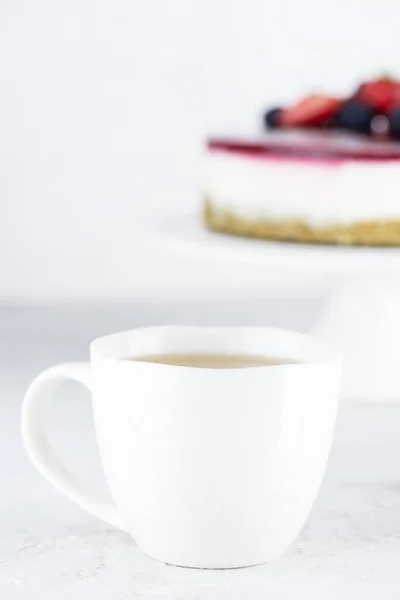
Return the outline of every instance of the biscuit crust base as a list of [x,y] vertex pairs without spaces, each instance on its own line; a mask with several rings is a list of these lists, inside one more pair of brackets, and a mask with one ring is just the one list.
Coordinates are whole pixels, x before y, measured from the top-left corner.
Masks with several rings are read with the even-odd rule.
[[356,222],[349,225],[314,226],[302,220],[295,219],[281,220],[270,219],[264,216],[257,218],[236,215],[233,211],[219,207],[210,199],[206,197],[203,209],[203,216],[206,227],[213,231],[245,237],[303,243],[340,245],[373,246],[400,246],[400,220],[391,220]]

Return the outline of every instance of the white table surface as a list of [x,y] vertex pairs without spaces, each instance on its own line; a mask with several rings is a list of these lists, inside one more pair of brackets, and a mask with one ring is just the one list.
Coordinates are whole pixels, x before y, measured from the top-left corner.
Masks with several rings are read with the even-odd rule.
[[[19,438],[19,415],[22,396],[29,381],[37,371],[55,362],[86,358],[89,338],[108,332],[141,324],[169,322],[286,324],[300,329],[309,327],[312,312],[307,304],[258,301],[251,308],[239,303],[226,305],[195,303],[187,307],[155,304],[109,307],[68,307],[53,309],[2,309],[0,316],[0,600],[7,600],[71,600],[126,600],[134,598],[201,600],[247,599],[252,600],[320,600],[329,599],[398,600],[400,589],[400,405],[365,405],[342,402],[332,454],[321,491],[304,530],[284,556],[264,566],[228,571],[203,571],[167,566],[145,557],[128,536],[105,525],[71,503],[39,476],[27,460]],[[52,439],[72,469],[95,485],[105,488],[95,445],[88,394],[74,383],[60,390],[51,419]]]

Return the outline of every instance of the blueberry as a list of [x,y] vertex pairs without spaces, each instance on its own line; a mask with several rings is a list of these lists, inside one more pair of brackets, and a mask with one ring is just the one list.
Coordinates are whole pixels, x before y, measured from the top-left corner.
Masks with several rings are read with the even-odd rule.
[[389,126],[389,134],[395,138],[400,139],[400,108],[395,108],[388,114]]
[[364,102],[355,100],[347,103],[340,109],[336,117],[336,126],[338,127],[358,133],[370,133],[371,129],[371,121],[376,113],[374,109]]
[[266,127],[270,128],[274,128],[279,127],[280,124],[279,119],[280,121],[280,116],[282,112],[282,108],[278,107],[276,107],[266,112],[264,116],[264,123]]

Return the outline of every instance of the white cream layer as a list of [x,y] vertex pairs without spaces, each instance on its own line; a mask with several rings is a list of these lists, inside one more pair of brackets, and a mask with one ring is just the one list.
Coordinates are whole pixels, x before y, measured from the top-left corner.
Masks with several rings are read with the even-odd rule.
[[313,225],[349,224],[360,221],[400,219],[400,160],[384,161],[335,161],[337,162],[286,159],[282,158],[276,159],[253,157],[216,150],[211,150],[206,154],[204,192],[215,206],[231,210],[234,214],[250,217],[267,217],[275,219],[301,219]]

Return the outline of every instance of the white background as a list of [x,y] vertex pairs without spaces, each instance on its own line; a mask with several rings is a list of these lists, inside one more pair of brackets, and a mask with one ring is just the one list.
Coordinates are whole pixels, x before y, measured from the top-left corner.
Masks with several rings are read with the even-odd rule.
[[[327,477],[303,535],[281,560],[249,570],[203,572],[169,567],[149,560],[125,539],[93,519],[55,491],[29,465],[19,438],[20,401],[32,377],[50,364],[86,358],[90,338],[142,324],[178,323],[263,325],[270,324],[309,331],[320,304],[290,298],[247,303],[234,298],[204,303],[200,296],[259,287],[271,292],[270,273],[188,263],[146,251],[139,239],[148,222],[173,214],[195,211],[200,199],[200,161],[202,141],[207,132],[257,127],[263,107],[314,89],[348,91],[362,78],[387,70],[400,74],[400,2],[396,0],[0,0],[0,304],[46,302],[46,306],[0,307],[0,437],[8,451],[0,453],[0,511],[1,599],[52,598],[62,599],[115,598],[277,598],[399,600],[399,407],[354,405],[343,402]],[[87,396],[74,387],[57,401],[52,438],[77,473],[98,483],[101,476]],[[164,299],[168,296],[195,295],[189,302]]]
[[144,250],[140,237],[148,223],[171,214],[196,210],[200,200],[200,162],[202,141],[207,132],[259,127],[259,113],[271,103],[291,99],[307,90],[348,91],[363,77],[386,71],[399,73],[400,5],[396,0],[277,1],[259,0],[47,0],[2,0],[0,7],[0,296],[3,301],[36,301],[69,298],[128,298],[139,295],[183,294],[259,285],[268,288],[268,277],[252,271],[241,272],[216,265],[194,265]]

